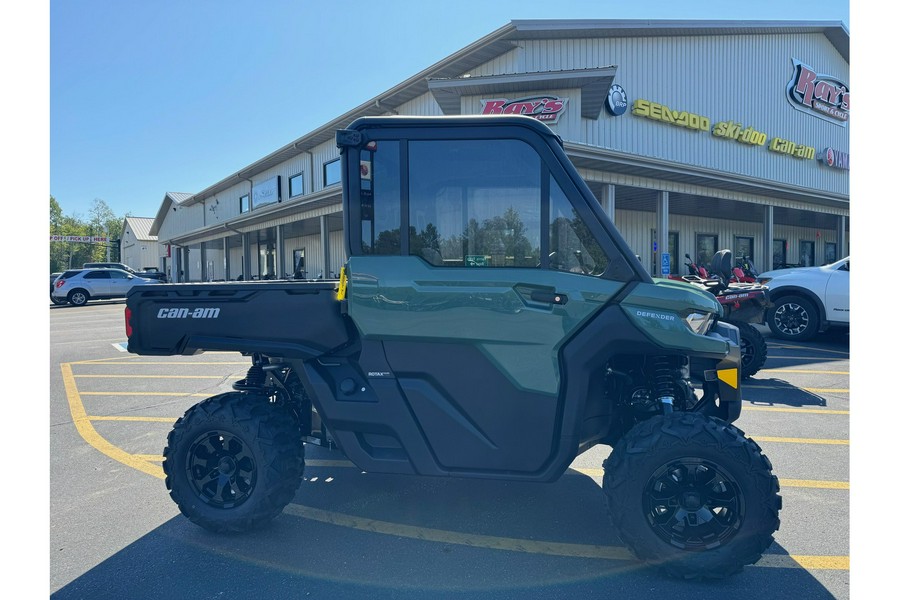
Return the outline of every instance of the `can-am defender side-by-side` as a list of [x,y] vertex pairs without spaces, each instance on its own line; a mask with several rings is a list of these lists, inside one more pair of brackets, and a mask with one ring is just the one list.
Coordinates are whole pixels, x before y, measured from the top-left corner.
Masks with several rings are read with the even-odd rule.
[[339,283],[278,281],[160,285],[133,291],[125,305],[129,352],[147,355],[191,355],[205,350],[236,351],[252,357],[252,368],[231,392],[214,396],[189,409],[169,434],[163,465],[170,494],[186,517],[213,532],[244,531],[272,520],[292,499],[304,475],[304,443],[335,446],[365,472],[554,482],[580,453],[600,443],[614,448],[604,464],[603,489],[609,500],[609,518],[622,541],[640,559],[685,578],[723,577],[759,560],[779,526],[779,483],[760,447],[732,424],[741,412],[740,336],[736,327],[720,321],[724,310],[712,295],[682,282],[652,279],[619,234],[569,160],[557,135],[531,117],[364,117],[336,135],[342,158],[344,232],[348,258]]

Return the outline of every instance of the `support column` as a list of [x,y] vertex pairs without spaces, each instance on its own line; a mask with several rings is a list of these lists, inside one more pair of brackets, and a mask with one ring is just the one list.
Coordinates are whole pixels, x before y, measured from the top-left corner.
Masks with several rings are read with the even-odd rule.
[[323,279],[329,278],[330,272],[330,252],[329,235],[327,217],[323,215],[319,217],[320,221],[320,232],[322,251],[323,260],[322,275]]
[[849,255],[849,247],[846,238],[846,217],[841,215],[838,219],[837,244],[838,252],[837,261]]
[[180,272],[180,282],[186,282],[190,281],[190,250],[188,246],[185,246],[181,248],[182,254],[182,268]]
[[[669,192],[665,191],[659,191],[657,197],[657,247],[655,264],[653,276],[658,277],[662,277],[661,266],[661,254],[668,251],[669,211]],[[674,258],[670,256],[670,261]]]
[[222,239],[223,259],[223,277],[225,281],[229,281],[231,277],[230,265],[228,253],[228,238],[227,236]]
[[168,276],[169,282],[174,283],[179,282],[178,274],[181,267],[181,263],[179,259],[179,253],[180,249],[175,245],[170,243],[169,248],[169,267],[170,271]]
[[772,270],[774,266],[773,254],[774,250],[774,207],[768,204],[765,208],[764,213],[762,253],[761,257],[754,257],[757,269],[760,273]]
[[615,185],[611,184],[603,184],[600,190],[600,201],[602,207],[613,223],[615,223]]
[[206,242],[200,242],[200,252],[201,274],[201,281],[206,282],[210,280],[207,261]]
[[276,274],[276,278],[284,279],[287,278],[287,272],[285,268],[284,237],[284,225],[276,225],[276,260],[275,264]]
[[243,280],[248,281],[252,279],[251,252],[250,246],[249,233],[245,233],[241,235],[243,255],[243,265],[242,272]]

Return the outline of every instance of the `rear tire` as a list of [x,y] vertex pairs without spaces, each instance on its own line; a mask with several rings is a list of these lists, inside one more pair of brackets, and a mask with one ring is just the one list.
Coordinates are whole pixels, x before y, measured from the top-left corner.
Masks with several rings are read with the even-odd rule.
[[737,428],[719,419],[692,413],[676,413],[656,416],[638,424],[619,441],[604,464],[603,489],[608,498],[610,518],[621,539],[637,558],[658,567],[671,576],[687,579],[720,579],[740,571],[746,565],[756,563],[774,540],[772,534],[780,527],[779,512],[782,505],[777,477],[771,472],[771,464],[757,445]]
[[767,312],[767,323],[773,335],[778,338],[786,340],[805,341],[810,339],[818,332],[819,324],[818,312],[812,302],[800,296],[785,296],[774,301],[773,305]]
[[89,293],[84,290],[76,289],[69,293],[67,297],[68,302],[74,306],[82,306],[86,305],[90,297]]
[[765,339],[762,335],[753,325],[743,322],[734,322],[733,324],[739,328],[741,339],[741,360],[742,364],[741,377],[745,379],[755,375],[762,367],[765,363],[767,358],[767,345]]
[[262,526],[277,516],[292,499],[301,482],[304,469],[304,448],[296,421],[288,411],[264,398],[237,392],[230,392],[211,397],[188,410],[176,423],[169,435],[162,466],[166,476],[165,481],[171,497],[184,515],[194,523],[213,532],[243,532]]

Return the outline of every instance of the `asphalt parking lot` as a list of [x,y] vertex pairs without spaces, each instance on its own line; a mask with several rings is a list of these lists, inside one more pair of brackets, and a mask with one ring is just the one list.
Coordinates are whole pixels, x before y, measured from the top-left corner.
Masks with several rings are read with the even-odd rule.
[[807,343],[784,343],[770,338],[765,368],[743,385],[744,408],[736,424],[759,443],[780,479],[784,507],[774,544],[759,563],[722,582],[678,582],[633,562],[608,525],[601,479],[607,447],[597,447],[577,458],[566,475],[552,485],[363,474],[337,452],[309,447],[304,481],[292,503],[268,528],[240,536],[215,536],[189,523],[170,500],[164,487],[161,465],[165,437],[177,417],[199,400],[226,390],[245,374],[249,359],[233,353],[207,353],[192,357],[144,357],[124,352],[123,301],[91,304],[85,307],[50,306],[50,591],[53,598],[453,598],[643,598],[654,596],[673,598],[849,598],[849,374],[849,342],[847,333],[830,334]]

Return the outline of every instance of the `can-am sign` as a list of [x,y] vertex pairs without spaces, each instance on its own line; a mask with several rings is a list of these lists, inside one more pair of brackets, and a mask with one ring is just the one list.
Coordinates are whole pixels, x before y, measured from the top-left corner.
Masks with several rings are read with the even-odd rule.
[[557,123],[559,118],[566,109],[569,98],[545,95],[509,100],[504,98],[498,99],[482,99],[482,115],[503,114],[519,114],[529,116],[549,124]]
[[792,59],[794,70],[793,76],[787,87],[787,95],[793,107],[807,113],[836,123],[845,126],[849,118],[850,102],[849,86],[845,83],[832,76],[819,73],[811,67],[802,63],[796,59]]

